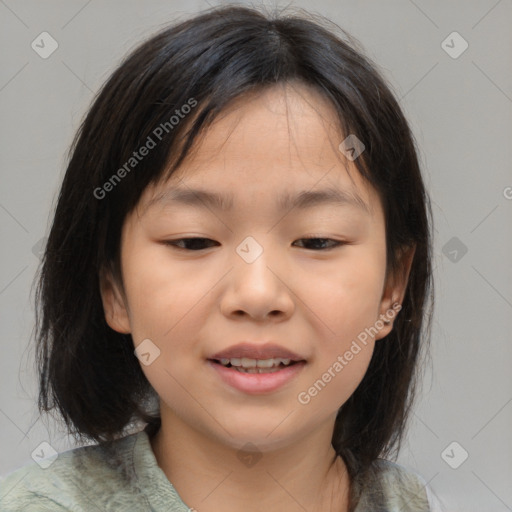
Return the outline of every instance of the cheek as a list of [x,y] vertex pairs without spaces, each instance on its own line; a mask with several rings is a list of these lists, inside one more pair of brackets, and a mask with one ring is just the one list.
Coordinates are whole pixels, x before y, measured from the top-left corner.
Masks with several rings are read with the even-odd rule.
[[363,378],[373,353],[375,331],[382,291],[385,267],[375,254],[370,254],[363,258],[360,253],[357,258],[347,259],[346,265],[325,275],[320,279],[316,275],[315,282],[321,285],[308,295],[308,301],[317,305],[315,311],[316,315],[320,320],[317,327],[325,334],[317,338],[317,371],[321,381],[319,385],[327,383],[322,402],[331,400],[335,405],[341,403],[349,397]]
[[141,368],[154,389],[168,402],[179,408],[182,401],[186,403],[189,396],[182,390],[187,386],[191,376],[197,371],[197,361],[202,358],[199,331],[201,325],[212,313],[211,296],[207,293],[218,280],[219,272],[208,271],[204,267],[202,272],[197,272],[197,262],[194,271],[185,271],[182,265],[172,265],[164,247],[155,244],[131,251],[127,249],[125,262],[126,288],[130,303],[130,321],[134,343],[136,347],[144,340],[149,339],[153,345],[149,345],[158,355],[150,365],[141,364]]
[[126,260],[127,292],[130,300],[132,335],[136,347],[144,340],[149,339],[154,345],[153,350],[159,355],[148,365],[141,364],[141,368],[148,381],[165,403],[170,405],[176,414],[184,418],[191,414],[190,407],[191,396],[199,397],[201,391],[191,386],[191,377],[198,370],[197,361],[200,356],[198,340],[198,317],[206,318],[212,307],[204,293],[209,288],[206,282],[207,276],[184,272],[176,266],[170,265],[164,250],[141,252]]
[[[326,411],[334,413],[350,398],[364,377],[372,357],[375,344],[373,328],[377,319],[375,315],[378,295],[370,288],[362,288],[360,284],[354,284],[353,290],[349,287],[342,288],[337,295],[333,292],[324,314],[325,323],[330,328],[323,328],[324,336],[319,336],[315,341],[317,345],[316,356],[313,365],[313,378],[305,383],[297,399],[301,406],[307,407],[308,414],[325,415]],[[369,296],[374,293],[375,301],[370,301]]]
[[156,244],[151,244],[141,250],[135,251],[127,257],[125,262],[126,284],[127,293],[130,299],[130,307],[132,332],[136,341],[145,338],[154,338],[158,340],[168,340],[172,338],[180,338],[174,334],[190,326],[191,317],[196,316],[206,300],[205,291],[212,287],[216,281],[201,273],[195,272],[187,272],[183,265],[170,264],[170,259],[164,247]]
[[354,355],[352,361],[347,361],[343,364],[335,359],[324,366],[316,379],[308,384],[297,396],[298,407],[301,414],[310,417],[320,418],[337,414],[341,406],[347,402],[362,381],[367,370],[373,350],[373,343],[368,343],[359,353]]
[[312,272],[306,276],[301,292],[305,295],[305,302],[311,309],[323,325],[323,329],[330,342],[331,349],[344,349],[343,345],[348,343],[364,329],[373,325],[378,318],[379,308],[383,289],[385,265],[378,252],[369,251],[365,253],[354,250],[339,262],[323,266],[321,271]]

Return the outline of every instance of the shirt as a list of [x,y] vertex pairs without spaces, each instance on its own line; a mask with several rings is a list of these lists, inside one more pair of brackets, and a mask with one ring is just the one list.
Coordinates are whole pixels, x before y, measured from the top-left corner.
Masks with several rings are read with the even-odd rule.
[[[5,512],[92,512],[96,511],[190,512],[194,510],[185,504],[172,484],[158,465],[147,432],[143,430],[116,440],[106,447],[98,444],[79,447],[58,454],[54,460],[48,459],[46,463],[32,463],[15,470],[0,480],[0,511]],[[379,480],[360,496],[356,512],[431,512],[426,484],[420,476],[395,463],[382,459],[377,459]]]

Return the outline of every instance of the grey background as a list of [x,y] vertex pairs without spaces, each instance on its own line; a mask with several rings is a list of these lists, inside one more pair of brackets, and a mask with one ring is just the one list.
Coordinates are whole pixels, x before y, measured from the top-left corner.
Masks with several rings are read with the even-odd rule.
[[[510,226],[512,218],[512,30],[512,4],[511,0],[433,1],[407,0],[385,1],[307,0],[288,3],[327,16],[360,40],[369,55],[379,64],[396,92],[411,123],[419,145],[426,183],[432,196],[435,221],[435,280],[437,291],[432,343],[432,367],[426,367],[422,393],[413,414],[409,436],[397,461],[420,472],[449,511],[512,511],[512,241]],[[30,342],[34,320],[31,287],[38,263],[37,244],[48,233],[50,217],[65,167],[67,149],[95,92],[127,51],[166,23],[212,5],[202,1],[54,1],[0,0],[0,33],[2,52],[0,71],[1,160],[0,217],[1,238],[0,295],[1,328],[0,389],[0,476],[32,461],[31,454],[43,440],[61,452],[74,446],[57,423],[39,420],[35,404],[37,385]],[[42,31],[48,31],[60,46],[49,58],[43,60],[31,47],[31,43]],[[448,55],[440,44],[455,30],[468,42],[469,48],[456,59]],[[440,456],[453,440],[469,453],[468,459],[455,470]],[[458,461],[463,449],[447,450],[451,461]],[[461,47],[458,41],[447,40],[453,52]]]

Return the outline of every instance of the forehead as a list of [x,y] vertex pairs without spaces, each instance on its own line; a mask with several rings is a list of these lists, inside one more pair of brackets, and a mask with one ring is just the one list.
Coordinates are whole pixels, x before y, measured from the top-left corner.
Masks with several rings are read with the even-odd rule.
[[338,147],[343,138],[336,113],[331,104],[316,91],[301,85],[280,85],[239,98],[221,113],[198,139],[181,165],[171,176],[145,191],[140,204],[143,213],[159,205],[202,205],[227,210],[243,205],[256,198],[271,198],[277,210],[283,210],[292,207],[310,207],[323,204],[342,205],[358,208],[363,212],[372,213],[377,198],[372,188],[362,177],[353,162],[348,161]]

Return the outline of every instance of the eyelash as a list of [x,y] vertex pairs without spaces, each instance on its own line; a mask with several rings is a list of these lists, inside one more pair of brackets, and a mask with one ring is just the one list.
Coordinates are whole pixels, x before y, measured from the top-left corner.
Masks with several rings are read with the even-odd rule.
[[[180,247],[176,244],[179,242],[188,241],[207,240],[214,241],[203,237],[189,237],[173,240],[167,240],[163,242],[166,245],[172,246],[180,250],[188,251],[187,250],[196,252],[204,249],[188,249],[184,247]],[[329,241],[335,243],[330,247],[318,249],[311,249],[309,250],[322,251],[328,251],[340,246],[348,244],[344,242],[328,238],[318,237],[305,237],[298,240],[316,240]]]

